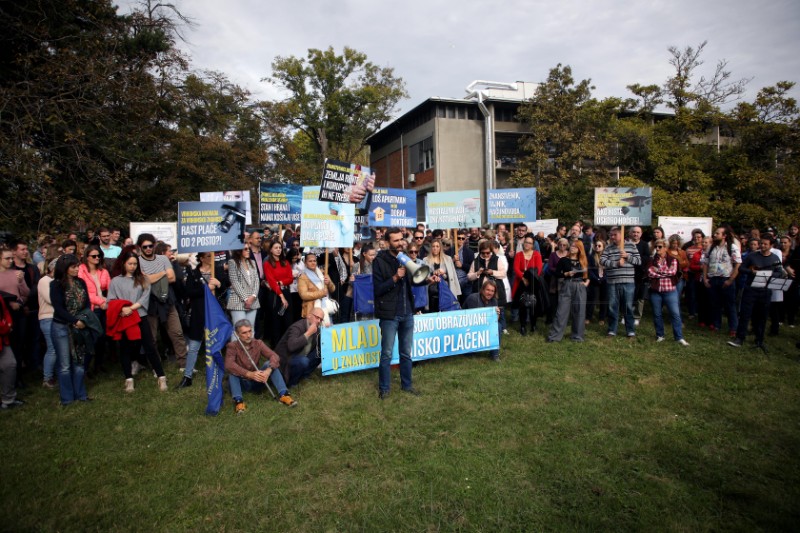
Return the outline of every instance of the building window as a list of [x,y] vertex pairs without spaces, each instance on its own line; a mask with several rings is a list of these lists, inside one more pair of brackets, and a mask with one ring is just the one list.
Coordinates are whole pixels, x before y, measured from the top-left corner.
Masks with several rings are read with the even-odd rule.
[[434,159],[433,144],[432,137],[428,137],[422,141],[411,146],[409,151],[410,163],[410,171],[416,173],[425,171],[433,167],[435,162]]

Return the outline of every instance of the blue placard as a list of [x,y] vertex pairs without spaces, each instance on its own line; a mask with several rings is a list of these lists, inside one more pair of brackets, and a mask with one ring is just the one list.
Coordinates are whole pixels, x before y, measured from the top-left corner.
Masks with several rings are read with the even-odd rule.
[[181,253],[203,252],[242,249],[244,245],[244,232],[246,212],[246,202],[179,202],[178,207],[178,247]]
[[301,217],[302,186],[294,184],[266,183],[261,183],[259,187],[259,224],[283,224],[300,223]]
[[[498,318],[495,307],[418,315],[414,315],[414,335],[412,357],[414,361],[499,349]],[[323,328],[321,334],[322,375],[330,375],[375,368],[379,365],[381,346],[379,319],[341,324]],[[395,342],[392,364],[399,363],[398,346]]]
[[521,188],[519,189],[497,189],[489,190],[487,196],[487,219],[489,224],[506,223],[517,223],[532,222],[536,221],[536,188]]
[[354,239],[355,211],[355,205],[323,201],[319,201],[319,187],[303,187],[302,198],[301,229],[301,247],[324,248],[352,247]]
[[470,190],[466,191],[459,191],[435,193],[429,193],[426,197],[426,221],[429,229],[455,229],[477,227],[481,226],[481,203],[479,190]]
[[373,227],[415,227],[417,223],[417,204],[416,191],[406,189],[384,188],[374,188],[370,205],[368,209],[368,226]]

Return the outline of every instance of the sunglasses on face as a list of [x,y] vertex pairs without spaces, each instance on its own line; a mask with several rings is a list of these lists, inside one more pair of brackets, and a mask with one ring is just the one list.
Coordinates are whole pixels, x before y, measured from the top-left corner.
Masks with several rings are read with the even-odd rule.
[[101,257],[98,255],[100,254],[92,254],[94,255],[89,255],[88,257],[93,259]]
[[480,252],[480,255],[490,255],[493,253],[491,252]]
[[461,236],[460,236],[456,239],[460,241],[466,240],[465,239],[465,237]]
[[424,237],[419,237],[415,236],[414,239],[417,240],[423,240]]
[[151,245],[143,245],[140,247],[144,250],[145,249],[150,249],[154,248],[154,245],[150,244]]

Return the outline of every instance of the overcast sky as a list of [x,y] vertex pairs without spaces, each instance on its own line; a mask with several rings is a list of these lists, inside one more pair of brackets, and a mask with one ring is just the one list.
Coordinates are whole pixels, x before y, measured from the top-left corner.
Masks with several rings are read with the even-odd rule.
[[[280,93],[260,79],[269,75],[271,62],[277,56],[305,56],[308,49],[333,47],[339,53],[345,45],[365,53],[373,63],[391,67],[406,83],[410,98],[399,103],[402,111],[409,110],[431,96],[463,98],[465,86],[474,80],[541,82],[558,62],[572,67],[575,80],[590,78],[596,87],[594,97],[630,96],[625,85],[661,83],[671,74],[667,47],[695,46],[707,39],[702,73],[711,74],[718,60],[726,59],[734,78],[752,77],[746,97],[752,99],[759,89],[782,80],[800,81],[800,0],[725,1],[711,0],[555,0],[508,0],[504,2],[431,0],[388,2],[357,0],[293,0],[178,0],[179,10],[196,21],[198,27],[186,32],[187,42],[180,45],[191,57],[193,68],[219,70],[259,98],[280,98]],[[120,12],[128,12],[131,0],[120,1]]]

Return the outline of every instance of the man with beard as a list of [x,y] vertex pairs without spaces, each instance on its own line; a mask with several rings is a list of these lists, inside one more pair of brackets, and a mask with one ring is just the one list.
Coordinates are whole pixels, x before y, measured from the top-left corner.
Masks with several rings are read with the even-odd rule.
[[176,296],[171,285],[176,281],[176,276],[170,261],[167,256],[155,254],[156,239],[152,234],[144,233],[137,238],[137,245],[141,251],[140,260],[140,267],[150,283],[151,293],[148,311],[148,319],[154,340],[156,338],[160,324],[164,324],[169,338],[172,344],[178,366],[185,367],[187,352],[187,348],[180,321],[179,313],[176,308]]
[[705,286],[709,289],[709,297],[711,304],[712,323],[710,327],[713,331],[721,329],[723,306],[728,317],[729,336],[736,336],[738,324],[738,315],[736,307],[736,295],[735,282],[742,259],[739,247],[734,241],[733,236],[724,227],[720,227],[713,233],[713,241],[709,250],[703,254],[701,261]]
[[381,343],[381,354],[379,368],[379,397],[382,401],[390,395],[390,367],[396,335],[399,345],[401,389],[413,395],[420,395],[412,385],[412,364],[411,355],[413,343],[414,311],[414,301],[410,281],[406,276],[406,269],[397,258],[398,254],[404,251],[406,242],[402,237],[402,231],[397,228],[390,228],[384,236],[389,249],[380,251],[373,263],[373,279],[375,315],[379,320],[382,338]]

